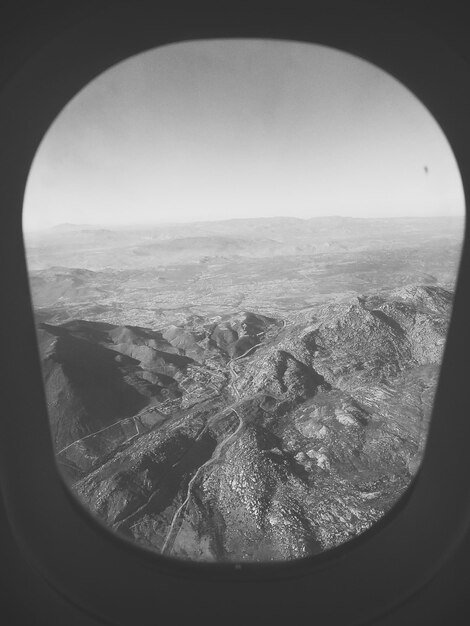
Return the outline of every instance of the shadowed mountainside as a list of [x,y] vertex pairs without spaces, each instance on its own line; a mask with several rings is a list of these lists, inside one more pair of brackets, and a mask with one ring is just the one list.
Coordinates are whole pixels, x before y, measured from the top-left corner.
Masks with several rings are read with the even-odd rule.
[[418,468],[422,456],[452,303],[452,293],[444,288],[429,285],[407,287],[309,308],[286,321],[246,311],[209,318],[197,315],[157,331],[138,327],[79,321],[56,325],[41,323],[39,333],[50,418],[58,459],[74,491],[87,508],[113,529],[154,550],[182,558],[211,561],[296,559],[328,549],[363,531],[380,518],[404,492]]

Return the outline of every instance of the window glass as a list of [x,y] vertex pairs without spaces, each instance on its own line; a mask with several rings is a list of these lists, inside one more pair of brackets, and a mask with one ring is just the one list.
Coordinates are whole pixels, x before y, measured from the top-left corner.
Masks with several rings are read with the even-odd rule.
[[214,562],[291,560],[320,553],[361,534],[383,516],[408,488],[422,460],[451,310],[463,237],[465,207],[461,179],[450,146],[432,114],[401,83],[371,63],[325,46],[274,40],[209,40],[174,44],[136,55],[101,74],[64,107],[38,148],[27,183],[23,219],[29,278],[53,442],[59,472],[85,507],[112,530],[157,553],[183,559]]

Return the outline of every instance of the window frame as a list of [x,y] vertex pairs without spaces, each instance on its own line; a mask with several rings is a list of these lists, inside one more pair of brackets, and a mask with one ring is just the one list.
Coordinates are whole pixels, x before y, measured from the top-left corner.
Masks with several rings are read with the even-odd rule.
[[470,399],[466,393],[465,358],[470,352],[465,316],[468,293],[468,248],[467,223],[451,320],[424,458],[418,475],[397,505],[368,531],[336,549],[300,561],[266,564],[213,564],[187,563],[156,555],[113,533],[86,511],[63,483],[54,460],[29,291],[21,221],[24,191],[32,160],[45,133],[66,103],[91,80],[117,62],[163,44],[214,38],[263,38],[300,41],[330,46],[368,60],[398,79],[424,103],[444,131],[459,166],[466,199],[470,188],[470,125],[465,124],[470,105],[470,69],[460,57],[428,33],[386,15],[352,8],[338,15],[333,9],[318,9],[314,21],[291,11],[256,13],[247,7],[208,13],[191,11],[182,18],[177,9],[120,5],[88,20],[75,24],[40,49],[12,76],[0,95],[0,164],[7,175],[0,188],[0,200],[3,211],[1,282],[10,302],[3,311],[2,341],[10,361],[3,392],[7,399],[0,452],[2,493],[13,532],[26,557],[61,594],[86,611],[114,624],[153,624],[157,615],[231,614],[287,617],[300,607],[335,625],[362,623],[399,604],[431,578],[461,542],[470,522],[470,460],[467,450],[470,433]]

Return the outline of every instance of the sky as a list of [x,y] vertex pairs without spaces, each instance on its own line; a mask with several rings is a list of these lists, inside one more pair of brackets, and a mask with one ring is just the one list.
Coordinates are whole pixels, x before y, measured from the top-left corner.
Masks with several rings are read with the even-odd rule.
[[405,86],[376,66],[342,51],[306,43],[269,40],[204,40],[167,45],[132,57],[106,71],[86,86],[66,105],[44,136],[33,162],[26,188],[23,215],[24,231],[68,223],[114,225],[132,223],[184,222],[249,217],[290,216],[305,218],[329,215],[372,217],[464,215],[464,195],[457,164],[444,134],[425,106]]

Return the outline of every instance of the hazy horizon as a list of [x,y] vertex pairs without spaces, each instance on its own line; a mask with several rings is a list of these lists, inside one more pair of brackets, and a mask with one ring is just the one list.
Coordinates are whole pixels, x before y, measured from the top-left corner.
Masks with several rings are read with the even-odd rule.
[[384,220],[431,219],[458,218],[465,219],[465,214],[459,213],[451,214],[415,215],[386,215],[364,216],[356,216],[335,214],[329,215],[320,215],[309,217],[304,217],[284,215],[245,217],[218,218],[203,220],[158,221],[138,222],[121,222],[117,223],[99,222],[94,223],[74,222],[61,222],[50,224],[46,226],[32,225],[34,226],[23,225],[24,232],[35,232],[56,229],[62,227],[94,229],[98,230],[101,229],[118,230],[128,228],[170,226],[236,221],[263,220],[297,220],[304,221],[333,219],[356,220]]

